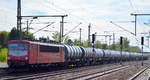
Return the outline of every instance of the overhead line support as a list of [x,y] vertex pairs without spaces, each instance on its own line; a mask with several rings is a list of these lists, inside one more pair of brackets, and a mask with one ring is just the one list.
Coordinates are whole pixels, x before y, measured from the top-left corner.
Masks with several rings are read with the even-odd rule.
[[35,18],[42,17],[67,17],[69,15],[35,15],[31,16],[20,16],[23,17],[31,17]]
[[88,29],[88,47],[90,47],[90,41],[91,43],[90,39],[90,35],[91,29],[91,24],[89,24]]
[[18,0],[17,3],[17,29],[18,39],[21,40],[21,0]]
[[35,18],[42,17],[61,17],[62,19],[62,21],[60,23],[60,38],[59,42],[61,43],[63,40],[64,34],[63,36],[64,32],[64,17],[67,17],[69,15],[35,15],[33,16],[21,16],[22,18],[25,17],[31,17]]
[[150,16],[150,14],[141,14],[131,13],[131,16],[135,16],[135,36],[137,35],[137,31],[136,33],[137,27],[137,16]]

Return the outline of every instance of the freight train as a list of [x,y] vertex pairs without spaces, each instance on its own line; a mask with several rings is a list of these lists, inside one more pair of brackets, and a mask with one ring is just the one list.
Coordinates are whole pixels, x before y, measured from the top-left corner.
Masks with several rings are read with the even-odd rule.
[[83,65],[88,64],[88,65],[92,64],[96,64],[106,62],[112,62],[127,61],[140,60],[144,60],[148,59],[148,56],[144,54],[132,52],[122,52],[122,56],[119,51],[106,50],[102,49],[94,48],[90,48],[78,46],[60,45],[56,44],[44,43],[31,41],[21,40],[13,40],[8,42],[8,63],[9,67],[15,67],[26,66],[30,66],[35,67],[33,66],[48,65],[57,64],[66,65],[70,64]]

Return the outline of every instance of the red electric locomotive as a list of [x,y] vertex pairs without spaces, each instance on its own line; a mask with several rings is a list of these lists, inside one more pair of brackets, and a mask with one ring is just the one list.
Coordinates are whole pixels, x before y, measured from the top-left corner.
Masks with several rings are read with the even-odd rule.
[[32,66],[39,64],[42,64],[64,62],[64,53],[63,49],[64,49],[62,45],[56,45],[44,43],[36,42],[21,40],[12,40],[14,41],[10,41],[8,44],[9,51],[8,56],[8,63],[9,67],[27,66],[31,65]]

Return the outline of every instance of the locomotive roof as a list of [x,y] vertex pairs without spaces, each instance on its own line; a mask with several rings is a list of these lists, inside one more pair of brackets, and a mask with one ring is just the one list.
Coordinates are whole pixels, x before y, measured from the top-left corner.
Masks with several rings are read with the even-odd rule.
[[63,45],[57,44],[48,43],[38,42],[33,41],[21,40],[11,40],[13,41],[9,41],[8,44],[11,43],[20,43],[33,44],[43,45],[52,46],[56,46],[63,47]]

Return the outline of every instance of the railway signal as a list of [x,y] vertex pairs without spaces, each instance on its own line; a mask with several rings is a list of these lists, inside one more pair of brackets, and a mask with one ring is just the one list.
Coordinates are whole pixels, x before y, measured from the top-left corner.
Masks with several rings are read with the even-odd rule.
[[144,37],[141,37],[141,41],[142,49],[142,64],[141,64],[143,67],[143,49],[144,41]]
[[94,45],[95,39],[95,34],[92,34],[92,42]]
[[141,37],[141,45],[144,45],[144,37]]
[[121,52],[120,50],[121,59],[120,63],[122,66],[122,54],[123,42],[123,37],[121,35],[120,40],[120,46]]
[[89,24],[88,29],[88,47],[90,47],[90,41],[91,43],[90,39],[90,35],[91,29],[91,24]]
[[97,35],[93,34],[92,35],[92,41],[93,53],[95,53],[94,47],[95,37]]
[[120,45],[123,45],[123,37],[121,35],[120,40]]

